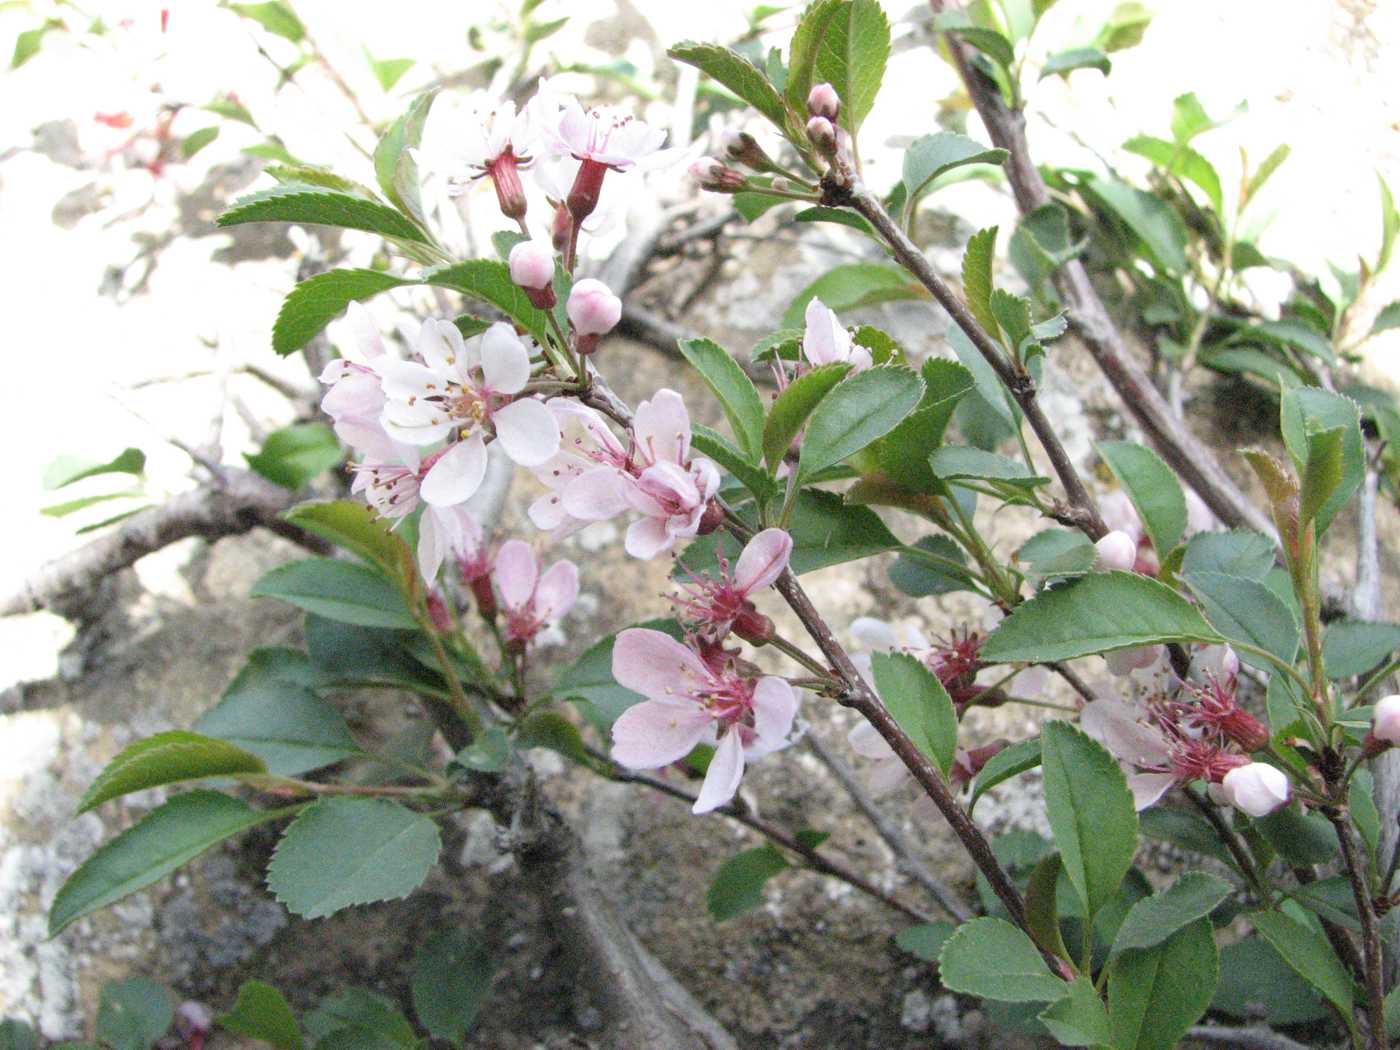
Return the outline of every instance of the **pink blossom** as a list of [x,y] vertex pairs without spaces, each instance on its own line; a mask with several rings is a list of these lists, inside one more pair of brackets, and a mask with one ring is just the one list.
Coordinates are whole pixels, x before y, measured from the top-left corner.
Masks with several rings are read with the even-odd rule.
[[1131,571],[1137,559],[1137,541],[1126,532],[1119,530],[1112,530],[1095,542],[1097,554],[1095,567],[1105,571]]
[[814,117],[820,117],[832,122],[836,120],[839,112],[840,100],[833,86],[829,83],[823,82],[813,86],[808,95],[807,104],[809,113]]
[[596,411],[569,399],[555,397],[546,404],[554,412],[562,433],[560,451],[557,455],[534,469],[535,476],[551,490],[533,502],[528,511],[531,521],[539,528],[565,535],[592,521],[606,520],[625,512],[628,507],[625,491],[630,482],[628,478],[629,453]]
[[1282,771],[1267,763],[1251,762],[1233,769],[1224,775],[1221,785],[1221,793],[1229,804],[1255,818],[1263,817],[1286,804],[1291,796],[1291,787],[1288,778]]
[[705,510],[721,484],[718,469],[707,458],[690,458],[691,425],[682,397],[674,391],[664,388],[638,406],[633,419],[634,459],[640,470],[625,491],[627,502],[644,516],[629,527],[625,546],[630,555],[646,561],[673,547],[678,540],[697,536]]
[[1129,675],[1136,671],[1147,671],[1165,659],[1166,648],[1160,645],[1148,646],[1117,650],[1103,654],[1110,674],[1121,677]]
[[746,763],[787,746],[798,703],[794,691],[784,679],[772,675],[755,679],[739,672],[729,655],[715,646],[703,653],[658,631],[636,628],[619,633],[613,650],[612,675],[623,686],[643,694],[646,699],[625,711],[614,724],[612,758],[627,769],[658,768],[682,759],[701,742],[717,744],[693,812],[702,814],[726,804],[737,791]]
[[[471,180],[489,176],[496,191],[501,211],[510,218],[519,219],[527,213],[527,203],[518,170],[531,164],[537,127],[532,118],[532,106],[518,112],[513,101],[506,101],[491,110],[475,112],[454,137],[460,151],[451,162],[468,169]],[[460,192],[460,183],[453,183],[454,189]]]
[[1371,733],[1379,740],[1392,745],[1400,743],[1400,694],[1391,694],[1378,701],[1374,707]]
[[855,373],[871,367],[873,363],[871,353],[867,348],[853,344],[852,338],[835,313],[814,297],[807,305],[805,313],[805,326],[801,350],[813,367],[834,363],[849,363]]
[[[364,494],[369,504],[381,517],[395,522],[395,527],[423,502],[422,489],[446,456],[440,453],[421,462],[417,450],[409,446],[395,444],[385,437],[384,444],[389,452],[381,458],[364,460],[351,465],[355,475],[350,491]],[[424,580],[431,583],[449,554],[470,548],[474,535],[479,543],[480,527],[467,509],[459,504],[433,505],[429,503],[419,521],[417,554],[419,570]]]
[[509,645],[523,649],[546,625],[564,616],[577,600],[579,587],[577,566],[567,559],[560,560],[542,573],[534,554],[529,545],[519,540],[509,540],[502,545],[495,559],[494,575],[505,616],[505,637]]
[[[557,107],[543,127],[549,151],[556,158],[572,160],[577,166],[565,202],[575,223],[580,223],[594,212],[598,205],[605,175],[610,171],[626,171],[644,162],[650,167],[659,162],[662,155],[659,151],[666,132],[651,127],[619,107],[603,106],[585,110],[574,97],[564,97],[550,102]],[[552,98],[546,85],[542,84],[539,97]]]
[[783,529],[769,528],[755,535],[746,545],[733,569],[722,553],[718,560],[719,575],[699,574],[679,583],[680,593],[673,599],[679,616],[707,641],[719,642],[732,630],[747,641],[760,644],[772,635],[773,626],[768,618],[758,613],[749,595],[772,585],[787,566],[793,544],[791,537]]
[[[359,302],[350,302],[345,318],[335,335],[343,356],[328,363],[318,379],[330,387],[321,403],[322,410],[331,417],[335,431],[342,441],[361,453],[370,452],[383,455],[388,441],[379,421],[385,402],[377,364],[386,358],[384,343],[367,309]],[[353,356],[345,356],[345,350],[354,350]]]
[[585,278],[574,285],[570,293],[566,309],[570,321],[580,337],[594,337],[592,342],[596,343],[596,338],[612,330],[620,320],[622,309],[621,300],[601,281],[591,278]]

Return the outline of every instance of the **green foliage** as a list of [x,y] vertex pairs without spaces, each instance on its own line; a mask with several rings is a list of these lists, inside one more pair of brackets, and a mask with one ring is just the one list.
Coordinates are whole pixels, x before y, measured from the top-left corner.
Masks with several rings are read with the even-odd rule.
[[874,653],[871,661],[876,687],[882,701],[900,727],[926,756],[934,761],[945,778],[949,775],[957,744],[958,718],[952,701],[941,682],[922,662],[907,653]]
[[47,490],[55,490],[90,477],[111,473],[119,473],[139,476],[143,473],[146,459],[145,455],[139,448],[127,448],[109,462],[96,464],[71,456],[59,456],[49,463],[43,474],[42,485]]
[[217,138],[220,130],[218,126],[210,126],[195,131],[188,135],[181,143],[181,158],[188,161]]
[[49,936],[54,936],[75,921],[153,883],[226,838],[264,822],[285,815],[285,811],[257,811],[238,800],[218,792],[201,790],[175,796],[97,850],[67,879],[55,897],[49,913]]
[[1157,581],[1130,572],[1092,573],[1048,590],[1017,607],[988,638],[982,649],[982,658],[990,662],[1046,662],[1172,641],[1218,642],[1222,639],[1189,601]]
[[274,987],[259,980],[245,980],[239,988],[237,1000],[232,1009],[216,1018],[216,1023],[224,1029],[268,1044],[278,1050],[304,1050],[304,1043],[296,1017],[284,996]]
[[1348,621],[1331,622],[1324,628],[1323,655],[1328,677],[1335,679],[1342,679],[1371,672],[1400,648],[1400,624],[1386,622]]
[[818,298],[830,309],[839,312],[888,301],[925,298],[927,293],[904,271],[892,265],[862,262],[846,264],[835,267],[808,286],[796,297],[784,313],[781,324],[784,329],[803,329],[805,310],[811,299]]
[[1179,574],[1185,577],[1204,572],[1217,573],[1261,582],[1275,564],[1276,549],[1272,540],[1263,534],[1246,530],[1233,530],[1228,532],[1203,532],[1192,537],[1185,548]]
[[987,761],[974,780],[968,806],[969,814],[974,809],[977,802],[987,791],[1013,777],[1037,767],[1041,762],[1041,742],[1039,737],[1014,744],[1002,750]]
[[[1185,577],[1186,585],[1200,601],[1209,621],[1225,638],[1263,649],[1290,667],[1296,657],[1300,636],[1300,627],[1292,610],[1264,584],[1253,580],[1212,572],[1194,572]],[[1272,670],[1271,662],[1241,648],[1238,654],[1242,662],[1261,669]]]
[[1095,545],[1080,531],[1061,528],[1051,528],[1036,534],[1026,541],[1016,553],[1016,559],[1025,566],[1025,571],[1030,575],[1044,578],[1081,575],[1092,569],[1097,557]]
[[280,566],[263,575],[250,590],[250,596],[277,598],[310,612],[338,621],[361,626],[409,629],[416,627],[416,621],[396,588],[385,577],[371,569],[354,563],[326,558],[310,558]]
[[[968,307],[983,329],[994,334],[998,329],[997,321],[991,310],[991,301],[997,227],[992,227],[980,231],[969,240],[962,262],[963,291]],[[964,365],[971,367],[965,359]]]
[[1296,973],[1334,1004],[1345,1017],[1351,1015],[1354,999],[1352,982],[1345,968],[1323,935],[1316,930],[1278,911],[1260,911],[1249,914],[1250,922]]
[[1040,1021],[1063,1046],[1097,1046],[1107,1043],[1111,1037],[1109,1019],[1103,1003],[1090,978],[1083,975],[1068,985],[1068,995],[1049,1006],[1038,1015]]
[[319,475],[341,463],[345,455],[333,430],[325,423],[303,423],[276,430],[268,435],[258,453],[244,456],[253,471],[275,483],[292,490],[299,490]]
[[1209,921],[1201,919],[1182,928],[1154,948],[1123,952],[1114,958],[1108,968],[1109,1012],[1114,1050],[1171,1050],[1210,1005],[1219,973],[1219,960]]
[[[797,121],[765,74],[737,52],[719,45],[686,41],[668,49],[668,55],[675,60],[697,68],[727,88],[754,108],[788,136],[801,135],[805,121]],[[805,108],[805,96],[802,103]]]
[[914,372],[898,366],[878,366],[855,375],[836,385],[813,409],[807,423],[798,463],[798,479],[809,479],[818,472],[849,458],[889,432],[915,408],[923,393],[923,382]]
[[416,60],[411,58],[401,58],[376,60],[366,48],[364,54],[369,65],[383,91],[389,92],[413,66]]
[[1042,732],[1041,749],[1048,818],[1068,876],[1090,917],[1095,916],[1114,893],[1131,864],[1136,849],[1138,824],[1133,799],[1120,765],[1101,745],[1064,721],[1048,722]]
[[1154,548],[1161,558],[1165,558],[1179,542],[1187,526],[1187,511],[1184,493],[1176,476],[1155,452],[1138,443],[1123,441],[1103,441],[1096,444],[1097,450],[1124,488],[1137,511]]
[[385,798],[327,797],[309,806],[287,828],[267,869],[267,888],[294,913],[308,919],[327,916],[346,907],[403,897],[419,886],[427,876],[441,849],[440,835],[433,821]]
[[906,213],[912,213],[922,195],[938,177],[961,166],[976,164],[1004,164],[1008,154],[1004,149],[984,147],[974,140],[959,134],[948,132],[939,132],[916,139],[904,153],[902,178]]
[[789,449],[793,439],[802,428],[815,408],[849,371],[849,365],[836,362],[815,368],[800,375],[783,390],[774,401],[764,424],[762,447],[764,458],[771,470],[776,470]]
[[1135,903],[1119,928],[1113,947],[1114,953],[1154,947],[1188,924],[1207,916],[1232,893],[1232,887],[1225,880],[1205,872],[1189,871],[1179,877],[1173,885]]
[[890,580],[902,593],[917,598],[969,589],[971,585],[970,577],[964,572],[960,572],[947,563],[964,564],[966,557],[961,548],[949,538],[939,535],[922,537],[911,547],[904,548],[889,569]]
[[259,774],[267,770],[260,758],[227,742],[176,729],[137,741],[123,749],[88,788],[78,806],[78,813],[86,812],[109,800],[152,787],[214,777]]
[[1000,918],[981,917],[962,924],[944,944],[940,956],[940,979],[944,986],[956,992],[1007,1002],[1052,1002],[1064,996],[1068,989],[1065,982],[1054,976],[1029,937],[1014,925]]
[[753,383],[730,354],[716,343],[707,339],[687,339],[678,341],[681,353],[700,374],[719,401],[734,433],[739,446],[751,463],[757,465],[762,448],[765,428],[763,403]]
[[489,994],[494,965],[479,937],[457,928],[434,931],[420,947],[415,957],[411,989],[415,1011],[421,1024],[436,1038],[459,1044],[473,1025],[483,1003]]
[[148,1050],[168,1032],[174,1019],[174,1009],[169,990],[151,979],[139,977],[105,984],[101,992],[96,1022],[97,1037],[112,1050]]
[[417,165],[413,152],[419,145],[426,120],[435,97],[435,92],[428,92],[415,98],[406,112],[394,122],[376,146],[373,156],[373,163],[377,181],[387,200],[406,216],[421,230],[426,230],[426,221],[423,213]]
[[1220,977],[1211,1008],[1232,1017],[1251,1020],[1262,1015],[1272,1025],[1289,1025],[1317,1021],[1329,1016],[1329,1011],[1321,998],[1280,956],[1264,939],[1252,935],[1220,950]]
[[[1304,480],[1304,494],[1311,497],[1317,533],[1320,537],[1337,513],[1349,500],[1361,483],[1366,468],[1357,404],[1348,398],[1320,388],[1300,387],[1284,393],[1281,402],[1281,428],[1285,445],[1299,474]],[[1331,442],[1314,443],[1313,435],[1341,427],[1340,449],[1331,449]],[[1307,482],[1310,475],[1319,479],[1310,488]]]
[[[843,0],[824,21],[824,29],[815,53],[814,80],[831,83],[841,101],[839,123],[854,136],[873,106],[881,84],[890,50],[890,25],[877,0]],[[805,112],[805,96],[802,105]]]
[[902,950],[928,962],[937,962],[943,946],[955,930],[953,923],[942,921],[936,922],[919,924],[903,929],[895,936],[895,942]]
[[350,500],[304,502],[286,513],[288,521],[356,555],[391,577],[402,577],[411,563],[412,553],[402,539],[365,504]]
[[256,3],[230,4],[229,7],[240,15],[256,22],[265,29],[294,43],[299,43],[304,39],[305,33],[304,27],[290,5],[282,0],[269,0],[269,2]]
[[1099,202],[1131,231],[1143,246],[1146,257],[1161,274],[1179,275],[1188,271],[1185,249],[1187,235],[1180,218],[1159,198],[1115,179],[1105,177],[1094,179],[1088,188]]
[[1050,55],[1041,69],[1040,79],[1055,75],[1067,77],[1070,72],[1080,69],[1096,69],[1106,76],[1111,72],[1112,62],[1105,53],[1094,47],[1083,47],[1069,49]]
[[325,225],[376,233],[389,238],[424,244],[428,243],[426,235],[399,211],[378,202],[312,185],[288,184],[256,192],[239,199],[219,216],[217,223],[221,228],[252,222],[280,222]]
[[364,988],[349,987],[325,996],[316,1009],[307,1014],[304,1019],[307,1033],[317,1048],[357,1048],[361,1050],[390,1050],[395,1047],[404,1050],[420,1050],[420,1042],[410,1022],[387,997]]
[[998,454],[967,446],[943,446],[929,457],[930,466],[936,476],[945,481],[968,479],[988,481],[997,487],[1007,486],[1020,489],[1031,489],[1047,484],[1049,479],[1033,472],[1022,461]]
[[281,356],[286,356],[302,348],[353,301],[362,301],[389,289],[415,283],[411,280],[379,271],[362,269],[337,269],[320,274],[298,283],[282,304],[273,328],[273,350]]
[[707,893],[707,908],[715,921],[722,922],[737,916],[763,902],[763,889],[767,881],[788,868],[788,861],[772,845],[766,844],[745,850],[726,861],[718,871]]

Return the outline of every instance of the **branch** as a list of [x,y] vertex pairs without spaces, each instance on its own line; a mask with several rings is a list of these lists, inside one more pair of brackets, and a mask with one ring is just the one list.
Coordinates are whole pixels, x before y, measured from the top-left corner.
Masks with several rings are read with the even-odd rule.
[[1374,901],[1356,845],[1351,824],[1338,810],[1327,808],[1323,810],[1336,831],[1342,850],[1345,870],[1351,886],[1360,921],[1365,984],[1367,991],[1367,1013],[1369,1033],[1369,1044],[1372,1050],[1385,1050],[1386,1042],[1383,1006],[1384,992],[1384,980],[1380,937]]
[[895,856],[899,869],[928,891],[945,911],[958,923],[969,921],[974,913],[946,884],[929,870],[914,854],[908,842],[894,824],[882,812],[857,781],[852,772],[838,756],[830,752],[810,730],[804,737],[806,745],[816,758],[831,772]]
[[[1062,265],[1053,276],[1057,289],[1069,307],[1071,323],[1101,370],[1165,461],[1186,480],[1222,521],[1233,527],[1247,527],[1274,537],[1273,524],[1224,471],[1213,453],[1183,426],[1142,367],[1133,359],[1092,285],[1083,264],[1077,258]],[[1044,183],[1031,159],[1025,135],[1023,113],[1007,108],[997,86],[974,70],[964,44],[949,35],[945,41],[974,104],[995,145],[1008,151],[1007,174],[1023,215],[1051,202]],[[929,0],[935,13],[945,10],[945,0]]]
[[297,502],[301,495],[239,468],[221,467],[222,483],[174,496],[161,506],[135,514],[85,546],[48,562],[23,582],[16,591],[0,599],[0,617],[48,609],[60,611],[63,602],[99,583],[103,578],[172,543],[191,536],[200,536],[210,540],[245,533],[259,525],[321,554],[329,550],[325,542],[283,520],[281,515]]
[[1203,1025],[1193,1027],[1186,1032],[1186,1039],[1198,1042],[1219,1044],[1237,1050],[1308,1050],[1307,1046],[1264,1027],[1222,1027]]

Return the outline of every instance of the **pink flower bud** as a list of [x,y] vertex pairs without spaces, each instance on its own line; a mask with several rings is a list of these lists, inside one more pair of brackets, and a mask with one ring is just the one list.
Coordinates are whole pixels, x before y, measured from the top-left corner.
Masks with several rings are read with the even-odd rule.
[[824,155],[834,154],[836,147],[836,131],[835,126],[827,117],[815,116],[808,121],[806,128],[808,137],[817,150]]
[[1288,802],[1291,791],[1287,776],[1277,768],[1266,763],[1251,762],[1232,769],[1224,775],[1221,785],[1223,794],[1230,805],[1255,818],[1263,817],[1284,805]]
[[517,244],[511,249],[508,260],[512,282],[525,289],[541,289],[551,286],[555,270],[553,252],[535,241],[527,240]]
[[577,282],[572,288],[566,308],[569,319],[580,336],[599,336],[605,334],[615,327],[621,316],[622,307],[621,300],[601,281],[591,278],[587,278]]
[[1098,554],[1095,567],[1107,571],[1131,571],[1137,559],[1137,543],[1128,533],[1114,529],[1094,543]]
[[721,192],[736,192],[744,188],[746,181],[745,177],[738,171],[730,168],[714,158],[702,157],[689,166],[688,173],[704,189]]
[[1371,734],[1379,740],[1389,744],[1400,744],[1400,694],[1393,694],[1383,698],[1377,702],[1374,708]]
[[829,83],[824,82],[813,86],[809,93],[807,103],[809,113],[815,117],[822,117],[829,121],[836,121],[839,112],[840,100],[833,86]]

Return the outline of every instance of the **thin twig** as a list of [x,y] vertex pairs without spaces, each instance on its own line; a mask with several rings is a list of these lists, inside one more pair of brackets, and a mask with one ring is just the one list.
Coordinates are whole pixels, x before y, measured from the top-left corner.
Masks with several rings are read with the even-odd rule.
[[1306,1046],[1270,1029],[1263,1027],[1231,1027],[1202,1025],[1190,1028],[1186,1033],[1186,1038],[1197,1042],[1212,1043],[1240,1050],[1309,1050]]
[[1267,903],[1270,899],[1266,888],[1242,840],[1226,822],[1213,804],[1188,786],[1183,786],[1182,793],[1211,825],[1233,858],[1242,875],[1249,885],[1251,893],[1262,903]]
[[1361,858],[1356,846],[1351,823],[1337,809],[1325,808],[1324,813],[1333,826],[1341,846],[1345,870],[1351,886],[1360,921],[1365,985],[1367,990],[1367,1013],[1370,1050],[1385,1050],[1386,1044],[1383,1004],[1384,994],[1384,983],[1380,936],[1373,898],[1368,885]]

